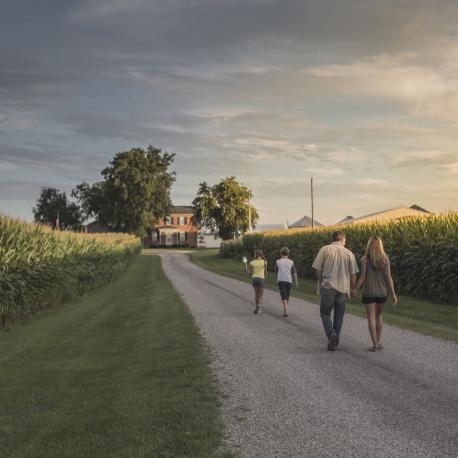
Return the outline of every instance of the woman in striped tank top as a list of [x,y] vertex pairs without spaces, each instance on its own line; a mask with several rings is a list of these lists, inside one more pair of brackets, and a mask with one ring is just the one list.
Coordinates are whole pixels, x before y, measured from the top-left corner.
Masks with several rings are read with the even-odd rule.
[[363,287],[362,302],[366,305],[367,311],[368,326],[373,345],[369,350],[374,352],[382,350],[381,337],[383,326],[383,309],[390,292],[393,304],[394,305],[398,304],[391,273],[389,256],[384,251],[382,240],[377,236],[372,236],[369,240],[367,245],[365,254],[361,259],[361,275],[355,287],[355,292]]

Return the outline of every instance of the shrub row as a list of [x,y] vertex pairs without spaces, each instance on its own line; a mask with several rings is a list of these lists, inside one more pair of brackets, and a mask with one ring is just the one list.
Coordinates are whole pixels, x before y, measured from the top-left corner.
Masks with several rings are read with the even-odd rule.
[[132,236],[124,234],[80,234],[68,232],[53,231],[46,227],[26,223],[0,215],[0,315],[2,327],[7,320],[25,317],[38,310],[59,303],[74,299],[93,288],[108,282],[126,268],[141,248],[139,240]]
[[275,259],[279,258],[279,251],[282,246],[289,247],[293,259],[301,275],[312,278],[313,274],[312,263],[320,247],[330,242],[331,232],[337,229],[343,229],[346,235],[348,248],[354,252],[358,260],[364,253],[367,241],[372,234],[382,237],[386,251],[390,256],[394,279],[399,292],[417,297],[431,299],[450,304],[458,305],[458,212],[443,215],[401,219],[383,223],[360,224],[268,232],[245,234],[241,241],[231,241],[223,243],[220,249],[221,257],[240,258],[244,255],[252,256],[256,248],[262,248],[267,258],[269,267],[273,268]]

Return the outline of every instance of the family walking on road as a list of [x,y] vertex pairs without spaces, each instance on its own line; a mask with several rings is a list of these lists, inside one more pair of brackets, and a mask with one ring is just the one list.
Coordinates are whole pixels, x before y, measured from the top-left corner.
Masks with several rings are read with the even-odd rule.
[[[354,254],[345,247],[346,241],[345,234],[341,231],[334,231],[332,236],[331,244],[321,247],[312,265],[316,273],[320,298],[320,315],[325,333],[328,340],[327,350],[335,351],[339,345],[345,310],[345,305],[348,297],[355,297],[358,290],[362,288],[362,302],[366,307],[369,332],[372,340],[372,346],[369,350],[375,352],[382,350],[381,338],[383,327],[383,308],[390,294],[394,305],[398,304],[391,273],[389,256],[384,251],[382,240],[377,236],[370,237],[364,255],[361,259],[361,274],[358,281],[356,277],[359,271]],[[280,294],[283,307],[283,317],[288,317],[288,303],[293,280],[298,288],[298,280],[297,273],[294,263],[289,257],[289,250],[286,246],[280,250],[281,258],[277,259],[275,265],[277,276],[277,284]],[[257,248],[254,260],[249,263],[245,262],[247,271],[252,277],[252,282],[255,292],[256,314],[261,312],[264,283],[267,276],[267,261],[262,251]]]
[[[288,317],[288,305],[292,284],[294,279],[296,287],[298,287],[298,279],[296,270],[293,261],[288,258],[289,254],[289,249],[285,247],[280,250],[281,258],[276,261],[277,284],[279,289],[283,307],[283,317]],[[255,293],[255,301],[256,307],[253,313],[258,314],[262,312],[262,301],[264,284],[267,274],[267,261],[261,249],[257,249],[255,255],[255,259],[248,264],[244,258],[247,273],[251,275],[252,283]]]

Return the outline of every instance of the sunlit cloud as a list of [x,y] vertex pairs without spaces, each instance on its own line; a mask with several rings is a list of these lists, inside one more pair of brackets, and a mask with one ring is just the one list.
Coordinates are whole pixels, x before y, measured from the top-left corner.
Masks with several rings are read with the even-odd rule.
[[[421,56],[416,54],[390,55],[376,56],[355,61],[345,64],[333,64],[306,69],[304,73],[321,81],[332,92],[346,95],[350,94],[355,97],[368,96],[391,100],[404,106],[413,115],[431,117],[437,119],[456,122],[458,115],[458,93],[456,89],[458,85],[458,59],[456,53],[456,48],[452,48],[448,61],[438,65],[425,65],[421,60]],[[453,63],[450,58],[456,59]]]
[[386,180],[377,178],[365,178],[361,180],[358,180],[358,183],[370,187],[379,187],[377,188],[389,186],[389,184]]
[[[450,172],[454,174],[458,174],[458,162],[454,162],[454,163],[448,165],[448,168]],[[457,184],[458,184],[458,183],[454,183]]]

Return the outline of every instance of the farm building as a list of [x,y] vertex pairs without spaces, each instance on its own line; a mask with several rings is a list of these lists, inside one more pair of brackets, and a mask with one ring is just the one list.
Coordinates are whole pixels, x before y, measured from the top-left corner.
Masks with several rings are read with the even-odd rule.
[[381,211],[369,214],[363,216],[357,217],[348,216],[336,223],[338,225],[343,225],[357,223],[380,222],[384,222],[397,219],[408,217],[414,217],[423,216],[427,215],[431,213],[421,207],[417,205],[413,205],[410,207],[405,207],[403,206]]
[[344,224],[352,222],[355,218],[352,216],[346,216],[346,217],[336,223],[337,225]]
[[172,246],[180,246],[197,247],[198,230],[197,226],[193,223],[194,208],[191,206],[174,206],[171,210],[170,215],[160,222],[151,232],[150,236],[143,239],[144,245],[149,247]]
[[[287,226],[289,227],[287,228],[297,228],[312,227],[312,222],[312,218],[308,216],[304,216],[292,224]],[[322,226],[324,225],[319,222],[315,220],[313,222],[314,223],[314,227]]]
[[84,226],[84,232],[91,233],[103,233],[114,232],[113,230],[102,224],[98,221],[94,221],[90,223],[89,223]]

